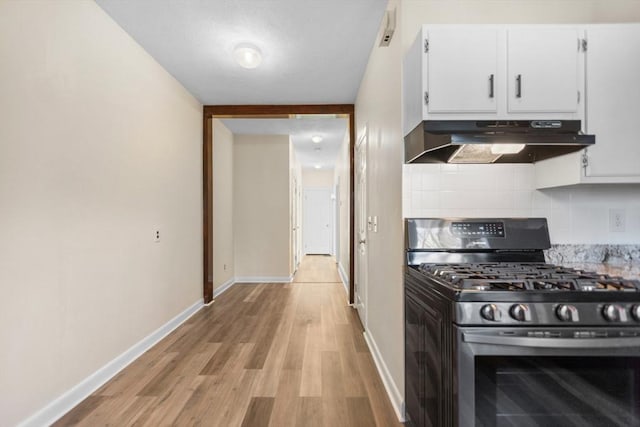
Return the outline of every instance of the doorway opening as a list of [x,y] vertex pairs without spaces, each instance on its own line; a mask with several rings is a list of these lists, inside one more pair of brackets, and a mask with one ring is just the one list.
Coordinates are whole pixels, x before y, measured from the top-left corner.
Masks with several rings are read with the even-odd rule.
[[[322,116],[330,115],[346,119],[348,123],[348,178],[349,182],[348,201],[348,215],[347,220],[342,219],[341,230],[348,230],[348,248],[343,251],[349,254],[347,281],[349,285],[348,291],[350,304],[354,304],[354,256],[355,252],[354,239],[354,153],[355,145],[354,106],[350,104],[337,104],[333,105],[285,105],[263,106],[205,106],[203,113],[203,241],[204,245],[203,276],[203,296],[206,304],[213,300],[213,274],[214,268],[213,257],[214,247],[213,243],[215,238],[212,220],[214,213],[213,194],[213,137],[214,119],[248,118],[253,119],[281,119],[300,118],[300,116]],[[329,242],[327,250],[329,254],[337,255],[336,243],[334,243],[335,213],[337,209],[333,203],[339,203],[338,195],[334,193],[329,204],[328,215],[330,219],[330,231],[324,234],[328,235]],[[292,218],[294,251],[291,255],[291,261],[295,264],[300,261],[300,256],[295,253],[304,252],[294,248],[297,241],[299,246],[304,244]],[[303,190],[297,181],[292,193],[301,195]],[[303,207],[295,205],[292,209],[299,212]],[[329,192],[333,193],[333,189],[329,187]],[[315,248],[324,252],[323,248]],[[323,244],[320,240],[316,243]]]

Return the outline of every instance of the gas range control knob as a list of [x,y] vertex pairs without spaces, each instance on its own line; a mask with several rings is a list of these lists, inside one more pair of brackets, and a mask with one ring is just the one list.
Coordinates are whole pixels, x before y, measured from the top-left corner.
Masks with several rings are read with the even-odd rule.
[[640,305],[634,305],[631,309],[631,314],[633,318],[637,321],[640,321]]
[[512,318],[518,321],[524,322],[531,321],[531,315],[529,306],[525,304],[514,304],[510,309],[510,314]]
[[480,311],[481,316],[485,319],[491,321],[500,321],[502,316],[501,312],[499,308],[496,304],[487,304],[482,307]]
[[612,322],[628,322],[628,316],[625,308],[619,305],[615,304],[608,304],[603,307],[602,315],[607,321]]
[[556,312],[557,317],[562,321],[569,322],[579,322],[579,316],[577,308],[575,306],[566,304],[562,304],[557,307]]

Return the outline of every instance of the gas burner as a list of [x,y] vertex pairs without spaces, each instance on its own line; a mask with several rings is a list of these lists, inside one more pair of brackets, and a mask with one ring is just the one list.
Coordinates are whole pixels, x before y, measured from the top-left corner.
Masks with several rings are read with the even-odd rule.
[[459,290],[484,292],[489,291],[523,291],[554,292],[576,291],[591,292],[611,291],[634,292],[640,291],[640,282],[596,273],[543,263],[517,263],[511,262],[497,263],[422,264],[419,268],[423,273],[433,276],[444,282],[446,286]]
[[544,279],[535,279],[529,281],[530,289],[536,290],[549,291],[563,291],[578,290],[578,289],[574,280],[570,279],[542,278]]
[[471,278],[469,279],[465,279],[460,282],[458,286],[459,288],[467,290],[490,291],[522,291],[527,290],[526,286],[526,282],[522,281],[512,280],[490,279],[475,279]]

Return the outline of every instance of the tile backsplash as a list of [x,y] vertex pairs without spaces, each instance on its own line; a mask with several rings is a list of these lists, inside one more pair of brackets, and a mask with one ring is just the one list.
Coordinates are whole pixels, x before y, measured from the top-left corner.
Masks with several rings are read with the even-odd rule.
[[532,211],[534,178],[532,165],[464,165],[442,164],[406,164],[403,170],[403,212],[405,217],[445,217],[449,216],[462,217],[501,216],[530,216]]
[[[578,244],[610,243],[621,244],[640,243],[640,185],[596,185],[568,187],[540,190],[534,188],[534,164],[524,164],[460,165],[446,164],[408,164],[403,166],[403,217],[476,217],[525,216],[546,217],[549,222],[552,243]],[[622,209],[625,215],[625,232],[614,232],[609,229],[609,209]]]
[[[583,244],[640,244],[640,185],[580,185],[582,186],[566,187],[533,191],[533,216],[546,216],[549,220],[552,243]],[[610,231],[610,213],[611,209],[621,210],[625,217],[624,231]]]

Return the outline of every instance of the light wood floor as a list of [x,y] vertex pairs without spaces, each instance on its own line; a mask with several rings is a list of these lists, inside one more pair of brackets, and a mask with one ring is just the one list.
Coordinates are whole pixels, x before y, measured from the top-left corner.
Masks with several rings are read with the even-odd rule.
[[270,284],[236,285],[217,298],[211,306],[204,308],[57,422],[54,426],[139,426],[182,425],[197,426],[314,426],[349,427],[400,426],[389,401],[363,337],[361,327],[355,311],[349,307],[342,283],[314,282],[314,278],[337,277],[333,257],[314,256],[305,258],[293,284]]
[[317,255],[308,255],[302,259],[300,266],[294,277],[294,282],[300,283],[304,282],[321,283],[342,283],[336,267],[335,258],[331,256]]

